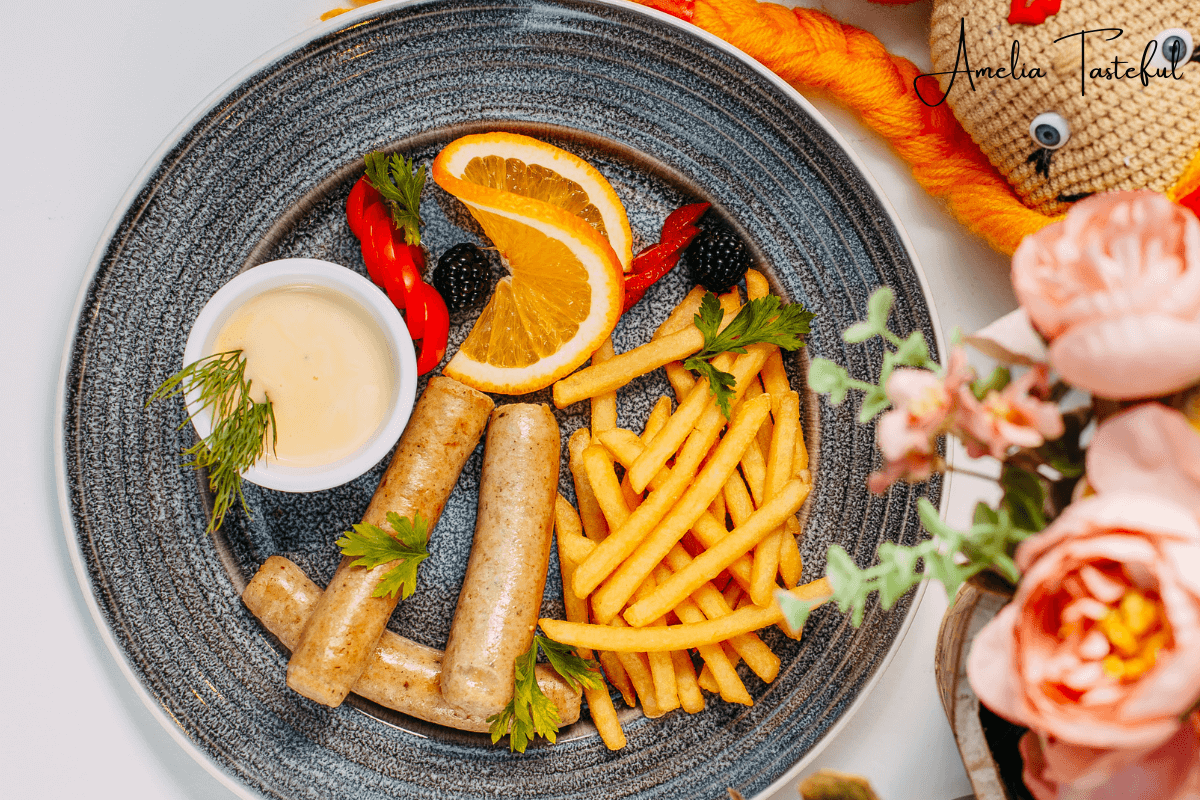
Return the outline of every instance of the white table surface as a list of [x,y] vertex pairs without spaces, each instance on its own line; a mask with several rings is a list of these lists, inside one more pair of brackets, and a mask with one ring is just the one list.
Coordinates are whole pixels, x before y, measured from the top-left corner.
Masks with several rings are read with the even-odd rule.
[[[274,46],[315,25],[335,0],[134,0],[35,2],[6,1],[0,65],[4,118],[0,128],[0,225],[4,279],[0,294],[4,390],[0,405],[0,431],[7,456],[0,460],[1,485],[8,487],[4,528],[6,543],[0,589],[0,795],[13,798],[159,798],[163,800],[226,800],[235,794],[191,758],[149,713],[99,636],[70,564],[55,488],[52,437],[59,368],[73,304],[93,251],[118,202],[146,160],[188,113],[237,71]],[[971,792],[935,691],[932,663],[935,635],[947,601],[939,586],[930,586],[893,661],[855,716],[836,735],[813,765],[866,775],[884,800],[953,800]],[[972,238],[914,183],[904,164],[848,114],[817,98],[816,103],[869,167],[910,235],[929,282],[944,331],[974,330],[1013,307],[1006,260]],[[871,6],[861,0],[826,0],[823,6],[841,18],[872,30],[895,51],[927,65],[928,2],[908,7]],[[982,487],[960,478],[952,490],[950,520],[963,524]],[[795,799],[795,780],[769,800]]]

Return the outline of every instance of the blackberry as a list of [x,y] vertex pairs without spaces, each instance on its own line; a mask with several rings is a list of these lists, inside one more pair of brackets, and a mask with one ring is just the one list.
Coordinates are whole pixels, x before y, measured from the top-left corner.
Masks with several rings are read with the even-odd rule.
[[475,307],[487,298],[491,285],[491,270],[485,255],[475,244],[461,243],[451,247],[440,257],[431,282],[433,286],[442,296],[450,312]]
[[748,249],[733,230],[722,228],[702,230],[691,243],[685,252],[685,260],[691,280],[712,292],[719,293],[727,291],[741,280],[750,266],[750,254]]

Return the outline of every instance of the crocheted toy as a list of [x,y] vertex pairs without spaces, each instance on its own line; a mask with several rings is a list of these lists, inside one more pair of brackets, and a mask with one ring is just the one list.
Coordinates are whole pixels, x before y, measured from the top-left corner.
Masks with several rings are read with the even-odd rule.
[[[1098,191],[1145,188],[1166,192],[1171,198],[1200,212],[1200,86],[1200,6],[1200,0],[933,0],[930,50],[936,75],[925,78],[912,62],[889,54],[876,37],[819,11],[744,0],[640,0],[645,4],[689,21],[740,48],[796,87],[820,90],[855,112],[911,165],[915,179],[931,194],[944,199],[955,216],[999,251],[1011,253],[1024,236],[1054,221],[1074,202]],[[916,0],[873,0],[895,5]]]

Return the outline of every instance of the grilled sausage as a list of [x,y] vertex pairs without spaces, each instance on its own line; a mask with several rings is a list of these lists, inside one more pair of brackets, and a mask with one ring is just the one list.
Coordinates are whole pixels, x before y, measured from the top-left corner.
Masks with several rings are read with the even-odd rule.
[[[412,519],[419,513],[433,529],[466,461],[479,441],[494,403],[487,396],[446,377],[432,377],[415,407],[388,467],[362,521],[389,530],[386,518],[389,511]],[[386,564],[370,569],[351,566],[353,558],[343,558],[327,590],[321,596],[288,663],[287,682],[292,689],[313,700],[333,708],[340,704],[359,678],[397,603],[396,597],[371,597],[379,582],[394,564]]]
[[468,567],[460,593],[443,663],[442,692],[448,702],[473,715],[486,717],[501,711],[514,692],[514,658],[528,650],[533,640],[547,572],[560,459],[560,434],[554,417],[546,405],[515,404],[498,408],[492,415],[484,453],[476,526]]
[[[433,723],[468,731],[486,732],[489,726],[484,717],[467,714],[446,702],[441,695],[439,685],[442,668],[442,651],[416,643],[385,629],[376,648],[368,657],[364,671],[352,688],[355,694],[404,714]],[[242,599],[251,612],[290,650],[296,646],[305,623],[321,596],[321,590],[292,562],[279,556],[270,556],[243,591]],[[580,717],[580,695],[547,665],[537,665],[535,672],[540,689],[557,707],[562,724],[570,724]]]

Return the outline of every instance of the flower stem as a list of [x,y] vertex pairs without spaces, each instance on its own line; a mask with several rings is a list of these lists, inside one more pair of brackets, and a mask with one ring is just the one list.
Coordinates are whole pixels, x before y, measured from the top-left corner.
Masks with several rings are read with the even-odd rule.
[[972,470],[959,467],[955,467],[947,463],[944,471],[957,473],[995,483],[999,484],[999,477],[988,475]]

